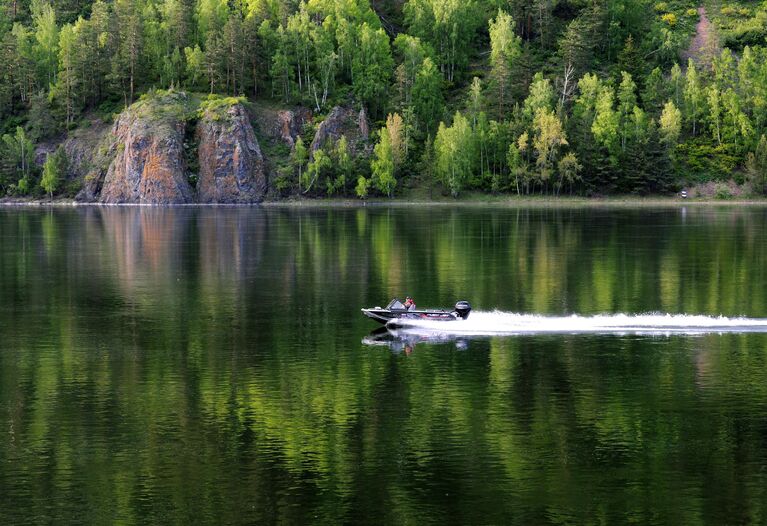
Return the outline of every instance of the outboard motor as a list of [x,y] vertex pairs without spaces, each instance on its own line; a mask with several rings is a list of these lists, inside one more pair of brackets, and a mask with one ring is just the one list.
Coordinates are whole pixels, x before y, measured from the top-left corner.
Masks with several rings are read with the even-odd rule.
[[463,319],[467,319],[471,310],[471,307],[468,301],[458,301],[455,305],[454,309],[458,316]]

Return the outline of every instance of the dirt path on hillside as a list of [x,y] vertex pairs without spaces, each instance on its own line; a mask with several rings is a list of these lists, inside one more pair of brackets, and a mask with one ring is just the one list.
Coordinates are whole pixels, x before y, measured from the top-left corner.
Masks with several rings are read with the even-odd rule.
[[698,7],[699,21],[696,27],[696,34],[687,50],[681,54],[685,64],[690,57],[697,63],[703,65],[710,66],[713,57],[719,53],[720,48],[717,34],[715,28],[706,15],[705,6]]

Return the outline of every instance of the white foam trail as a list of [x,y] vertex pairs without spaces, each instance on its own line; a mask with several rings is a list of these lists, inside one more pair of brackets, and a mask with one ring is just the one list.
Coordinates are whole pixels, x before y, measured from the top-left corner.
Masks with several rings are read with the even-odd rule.
[[519,334],[561,334],[598,333],[667,334],[673,333],[686,334],[767,332],[767,318],[753,318],[674,314],[620,314],[585,316],[576,315],[564,316],[548,316],[497,311],[487,312],[473,311],[467,320],[441,321],[410,319],[398,320],[398,329],[405,332],[424,334],[442,334],[474,336],[512,335]]

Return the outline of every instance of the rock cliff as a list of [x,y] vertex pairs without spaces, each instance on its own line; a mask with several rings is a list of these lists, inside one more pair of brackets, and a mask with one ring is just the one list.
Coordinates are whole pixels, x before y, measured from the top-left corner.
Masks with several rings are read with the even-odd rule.
[[369,134],[369,123],[364,108],[358,112],[350,108],[336,106],[330,112],[325,119],[319,126],[311,145],[311,153],[320,148],[325,147],[326,143],[336,143],[341,136],[345,136],[352,150],[359,154],[367,148],[366,142]]
[[199,167],[199,174],[197,186],[198,201],[202,203],[252,203],[262,200],[267,190],[267,179],[263,156],[245,108],[241,104],[237,104],[212,107],[205,110],[197,128]]
[[[182,92],[167,91],[145,96],[120,114],[107,133],[105,124],[86,137],[73,138],[75,132],[63,143],[72,163],[71,177],[82,178],[82,188],[77,197],[79,201],[118,204],[168,204],[207,203],[240,204],[261,202],[269,193],[269,171],[290,170],[289,149],[313,117],[306,108],[280,109],[256,105],[245,107],[239,99],[212,97],[201,101]],[[312,153],[321,147],[333,147],[342,136],[346,137],[352,156],[369,155],[372,147],[368,142],[369,124],[365,112],[339,106],[332,109],[323,122],[318,125],[311,147]],[[265,139],[262,151],[255,130]],[[40,150],[41,159],[47,152]],[[96,148],[98,138],[104,136]]]
[[68,172],[67,177],[71,179],[81,179],[92,169],[93,158],[95,153],[98,149],[99,144],[110,129],[110,125],[98,119],[92,119],[88,127],[77,130],[70,134],[62,144],[68,159]]
[[258,105],[253,108],[254,122],[257,127],[257,131],[268,139],[282,143],[288,146],[292,149],[296,139],[303,131],[304,126],[312,121],[313,116],[310,109],[303,107],[296,107],[292,109],[276,109],[261,105]]
[[134,104],[120,115],[114,125],[112,133],[116,143],[114,157],[106,173],[98,201],[105,203],[179,204],[194,202],[194,196],[188,181],[184,153],[184,139],[186,128],[186,114],[188,110],[188,97],[183,93],[170,92]]

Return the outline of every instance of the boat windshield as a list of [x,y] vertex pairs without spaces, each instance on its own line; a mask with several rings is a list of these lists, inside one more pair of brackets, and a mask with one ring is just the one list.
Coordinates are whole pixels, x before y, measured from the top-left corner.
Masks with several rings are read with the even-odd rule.
[[405,308],[404,304],[400,302],[401,301],[395,298],[388,304],[386,308],[391,310],[395,310],[399,309],[404,310]]

